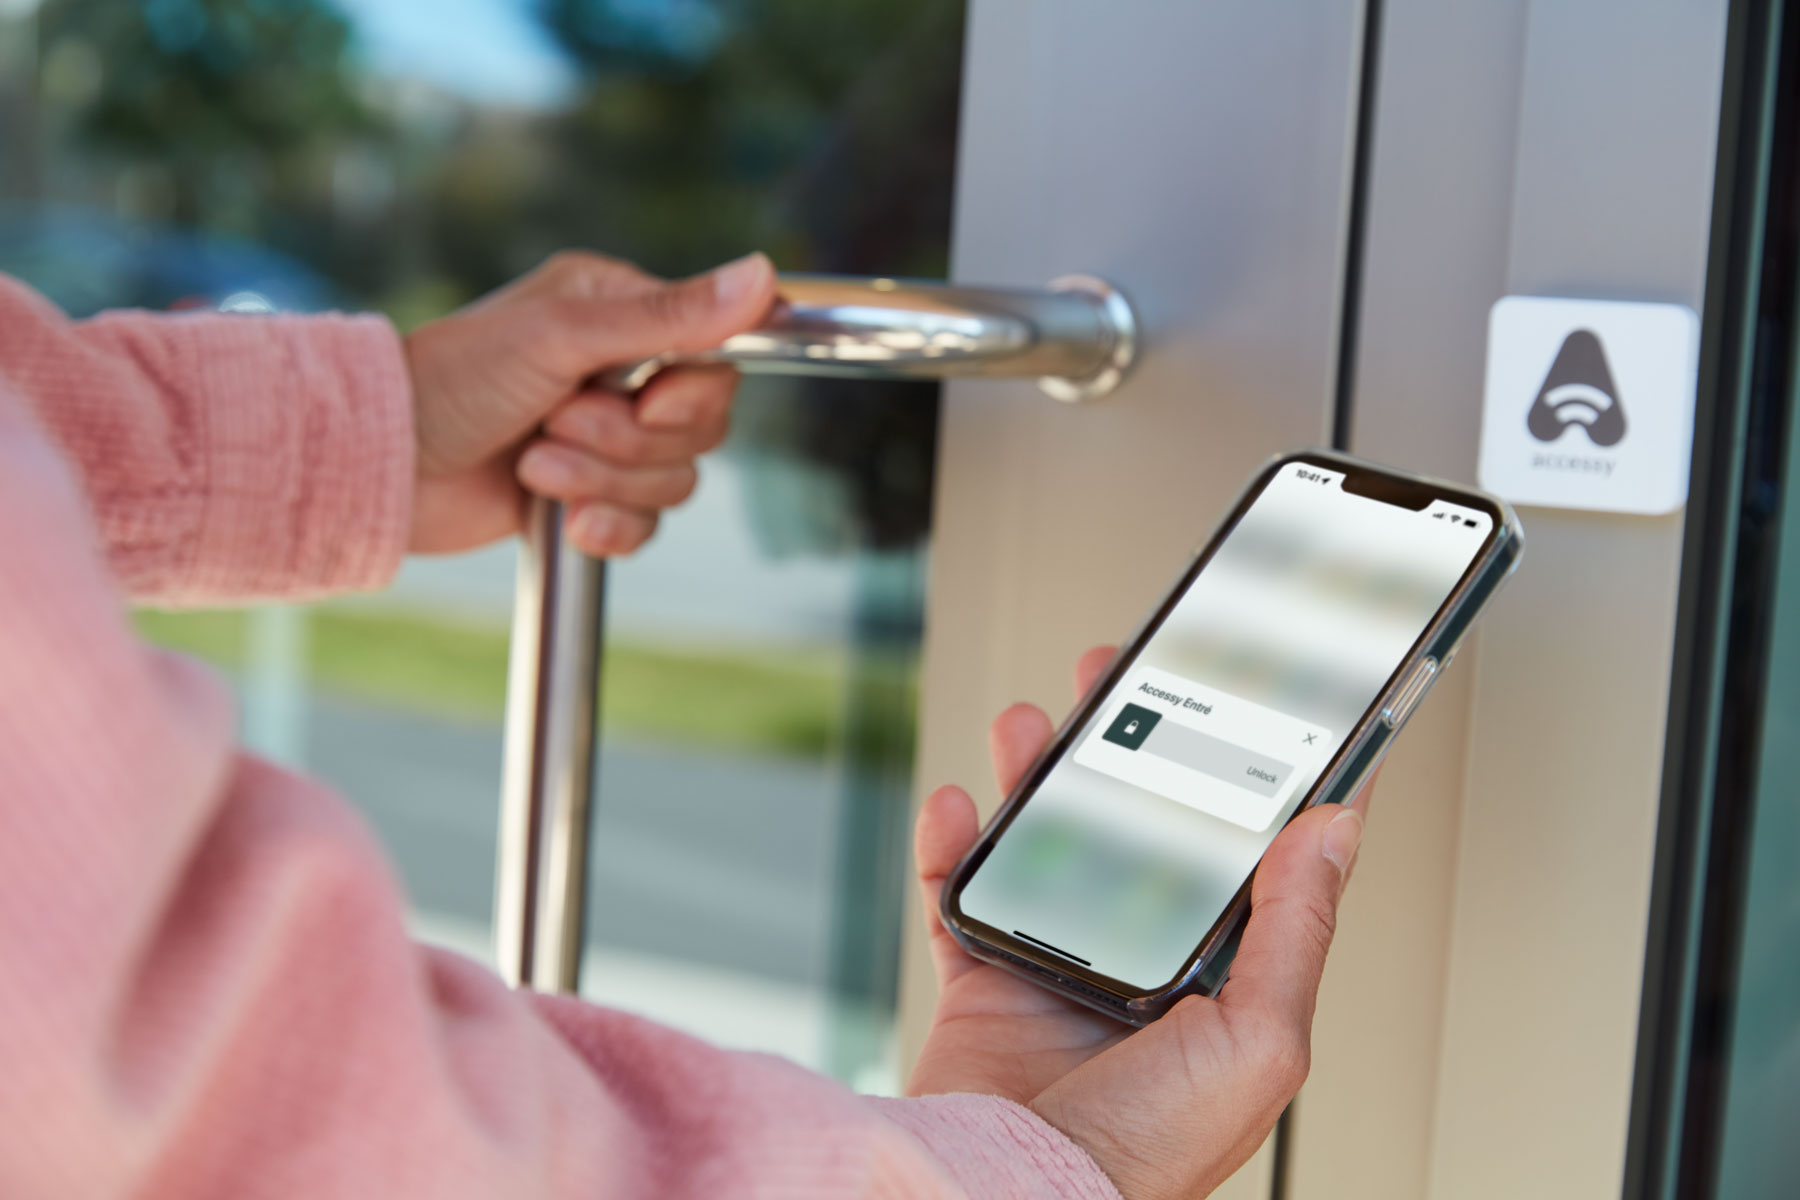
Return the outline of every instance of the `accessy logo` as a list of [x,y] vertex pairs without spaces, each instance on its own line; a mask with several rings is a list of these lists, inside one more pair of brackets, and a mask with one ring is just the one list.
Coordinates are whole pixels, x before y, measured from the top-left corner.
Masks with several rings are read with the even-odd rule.
[[1518,504],[1649,514],[1671,513],[1685,502],[1691,443],[1699,320],[1693,310],[1680,304],[1525,296],[1502,297],[1491,311],[1479,475],[1485,486]]
[[1527,416],[1527,430],[1541,442],[1555,442],[1572,426],[1580,426],[1594,446],[1613,447],[1626,435],[1626,420],[1599,337],[1587,329],[1576,329],[1564,341]]

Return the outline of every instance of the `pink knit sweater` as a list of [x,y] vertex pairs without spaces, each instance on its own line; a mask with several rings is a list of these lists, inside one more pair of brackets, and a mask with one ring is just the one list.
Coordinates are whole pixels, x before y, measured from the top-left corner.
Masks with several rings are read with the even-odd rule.
[[409,387],[396,335],[379,318],[110,315],[73,324],[28,290],[0,276],[0,1198],[100,1197],[684,1197],[749,1196],[1116,1197],[1088,1156],[1025,1109],[995,1098],[959,1095],[900,1101],[863,1099],[777,1058],[719,1051],[654,1024],[572,1001],[514,993],[474,963],[408,942],[400,887],[366,826],[324,787],[234,751],[229,695],[202,667],[140,645],[122,614],[128,598],[172,604],[296,598],[382,585],[404,553],[412,477]]

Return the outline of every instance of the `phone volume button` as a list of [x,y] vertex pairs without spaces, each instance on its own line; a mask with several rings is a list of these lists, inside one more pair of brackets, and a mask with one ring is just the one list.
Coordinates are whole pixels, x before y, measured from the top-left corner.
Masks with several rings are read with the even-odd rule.
[[1439,672],[1439,664],[1436,659],[1428,656],[1420,661],[1406,680],[1400,686],[1389,703],[1381,709],[1381,719],[1389,728],[1396,731],[1403,725],[1431,685]]

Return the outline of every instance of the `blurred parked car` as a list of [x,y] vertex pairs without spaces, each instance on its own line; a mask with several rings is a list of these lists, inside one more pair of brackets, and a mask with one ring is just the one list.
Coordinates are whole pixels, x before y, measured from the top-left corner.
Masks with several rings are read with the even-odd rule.
[[347,302],[328,281],[291,257],[249,241],[131,221],[97,212],[65,211],[0,214],[0,270],[26,281],[72,315],[85,316],[107,308],[136,307],[159,309],[215,307],[233,295],[253,292],[279,311],[314,311],[342,306]]

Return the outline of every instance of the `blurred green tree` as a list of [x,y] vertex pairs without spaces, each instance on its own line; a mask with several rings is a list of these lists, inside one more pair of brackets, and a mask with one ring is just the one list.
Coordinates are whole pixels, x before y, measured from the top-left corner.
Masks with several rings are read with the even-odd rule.
[[96,142],[180,162],[247,149],[280,154],[365,122],[367,114],[344,76],[350,29],[340,12],[322,0],[152,0],[126,5],[113,0],[47,0],[40,12],[40,36],[51,45],[65,37],[85,38],[99,50],[106,70],[97,95],[81,115],[82,127]]
[[962,3],[958,0],[862,0],[849,4],[821,4],[814,0],[699,0],[653,5],[630,0],[545,0],[542,18],[588,81],[582,95],[552,123],[560,159],[579,186],[545,194],[540,201],[547,226],[564,231],[586,227],[609,236],[612,245],[667,273],[690,271],[757,244],[773,251],[786,269],[940,275],[945,260],[960,78]]
[[48,61],[80,57],[99,65],[92,88],[74,108],[73,131],[85,144],[123,163],[155,170],[166,183],[171,221],[186,228],[222,230],[275,244],[313,260],[356,261],[356,254],[332,255],[330,220],[333,155],[348,139],[379,137],[383,124],[358,94],[347,62],[352,32],[342,13],[324,0],[47,0],[40,11],[39,36]]

